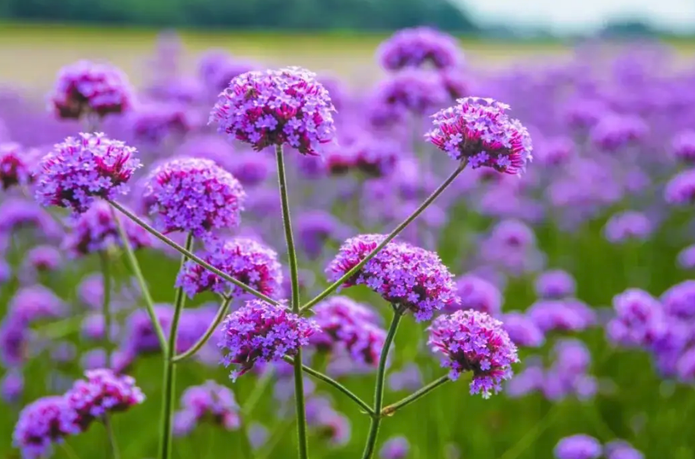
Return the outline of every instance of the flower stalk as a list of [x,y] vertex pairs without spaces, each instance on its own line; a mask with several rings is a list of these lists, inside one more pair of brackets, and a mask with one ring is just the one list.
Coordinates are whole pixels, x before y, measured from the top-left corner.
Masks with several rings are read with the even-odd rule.
[[173,363],[179,363],[195,355],[208,341],[226,315],[228,308],[232,298],[228,297],[225,297],[215,317],[204,333],[198,341],[192,345],[189,349],[182,353],[174,356],[172,358]]
[[382,409],[380,413],[381,417],[387,417],[393,415],[398,410],[418,400],[431,392],[435,389],[450,381],[448,374],[439,378],[418,390],[412,394],[393,404],[387,406]]

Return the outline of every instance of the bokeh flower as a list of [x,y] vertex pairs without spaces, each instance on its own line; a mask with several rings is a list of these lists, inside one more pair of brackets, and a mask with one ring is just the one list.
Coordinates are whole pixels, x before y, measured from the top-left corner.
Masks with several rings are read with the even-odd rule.
[[51,453],[53,444],[62,442],[65,437],[74,432],[75,428],[76,413],[72,409],[65,398],[61,396],[46,396],[35,401],[24,407],[20,414],[12,436],[14,446],[20,449],[24,459],[37,459],[45,457]]
[[554,454],[557,459],[598,459],[602,454],[602,446],[596,439],[590,436],[582,434],[579,434],[567,437],[560,440],[554,448]]
[[417,27],[399,30],[379,45],[377,51],[379,62],[384,69],[391,70],[398,70],[408,67],[417,67],[430,65],[437,69],[442,69],[459,66],[462,62],[462,53],[454,37],[445,33],[429,27]]
[[207,380],[204,384],[189,387],[185,390],[181,398],[181,408],[174,416],[175,429],[178,435],[186,435],[200,422],[209,422],[230,431],[238,429],[241,424],[239,409],[233,393],[229,388],[222,386],[211,380]]

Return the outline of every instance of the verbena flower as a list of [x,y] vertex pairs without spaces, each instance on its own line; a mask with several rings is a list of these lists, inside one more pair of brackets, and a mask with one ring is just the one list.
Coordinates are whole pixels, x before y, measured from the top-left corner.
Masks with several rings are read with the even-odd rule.
[[113,199],[120,194],[126,194],[128,188],[126,184],[141,165],[135,156],[136,150],[120,141],[110,139],[102,133],[83,133],[76,137],[69,137],[62,143],[56,144],[53,150],[42,158],[36,177],[36,198],[43,206],[56,206],[69,208],[79,213],[86,211],[92,203],[95,197]]
[[367,307],[343,296],[334,296],[318,304],[313,308],[314,314],[313,318],[320,328],[320,332],[314,333],[310,338],[310,343],[320,350],[334,351],[336,347],[345,349],[357,363],[369,366],[376,366],[387,334],[379,325],[379,317]]
[[486,314],[478,311],[467,310],[456,312],[450,315],[442,315],[435,319],[429,329],[428,343],[434,352],[442,353],[442,366],[450,369],[449,378],[455,380],[464,372],[473,371],[473,379],[470,385],[471,394],[481,393],[485,399],[501,390],[501,383],[512,376],[511,364],[518,362],[517,349],[504,329],[502,323]]
[[221,326],[222,335],[218,344],[224,355],[222,361],[225,366],[236,365],[230,376],[233,380],[247,372],[258,362],[262,363],[281,360],[286,355],[293,356],[301,346],[307,345],[312,334],[318,332],[319,328],[315,321],[300,317],[282,306],[275,306],[259,300],[252,300],[226,317]]
[[543,345],[545,341],[545,336],[542,330],[526,315],[518,312],[511,312],[503,315],[500,319],[505,330],[516,345],[520,347],[539,347]]
[[488,281],[472,274],[460,276],[456,281],[456,291],[461,300],[460,304],[453,305],[452,307],[446,309],[447,312],[453,312],[457,309],[467,310],[468,309],[484,312],[491,315],[495,315],[501,312],[502,302],[502,296],[499,290],[495,285]]
[[643,290],[631,288],[613,297],[613,306],[616,315],[606,324],[606,331],[609,339],[614,343],[624,346],[635,346],[640,347],[649,346],[659,339],[665,334],[668,325],[664,313],[664,308],[658,300]]
[[365,133],[349,144],[346,148],[348,150],[355,168],[368,177],[377,178],[387,176],[395,171],[396,165],[401,156],[402,147],[397,143],[390,139],[379,136],[370,135]]
[[527,313],[531,319],[543,332],[547,332],[556,330],[561,331],[583,331],[596,323],[596,316],[594,311],[587,305],[579,300],[572,298],[562,300],[539,300],[528,308]]
[[570,137],[560,136],[559,137],[545,138],[534,151],[534,157],[541,165],[550,166],[558,166],[568,164],[571,159],[576,155],[576,144]]
[[20,369],[8,369],[0,381],[0,399],[7,404],[15,404],[20,400],[24,392],[24,377]]
[[388,385],[391,391],[408,391],[413,392],[419,389],[423,386],[423,378],[420,369],[416,364],[412,363],[407,365],[398,371],[391,371],[388,377]]
[[[266,295],[273,296],[279,293],[283,278],[282,270],[275,251],[251,239],[243,238],[237,238],[229,240],[210,242],[206,251],[199,255],[207,262],[232,277]],[[246,295],[244,290],[222,279],[193,261],[188,261],[179,273],[176,282],[176,287],[182,287],[186,293],[191,297],[204,291],[210,291],[235,297]]]
[[[160,351],[160,345],[147,311],[140,309],[135,309],[128,317],[126,321],[126,327],[124,339],[124,350],[135,355],[142,354],[156,353]],[[165,332],[170,329],[173,315],[173,307],[169,304],[155,304],[154,309],[155,315],[160,324]]]
[[210,160],[194,158],[182,158],[172,160],[158,167],[149,175],[144,198],[150,205],[150,212],[158,229],[166,233],[178,231],[191,232],[197,237],[207,237],[212,230],[229,229],[238,226],[246,195],[241,185],[232,174],[222,169]]
[[591,355],[587,347],[582,341],[575,339],[563,339],[556,342],[551,352],[553,360],[553,364],[544,374],[541,388],[546,398],[553,401],[561,400],[569,396],[575,396],[581,400],[587,400],[594,396],[597,390],[597,384],[595,378],[587,373],[591,362]]
[[49,106],[59,118],[68,119],[78,119],[84,116],[92,114],[102,117],[109,114],[116,114],[124,112],[131,108],[133,101],[133,90],[125,74],[115,67],[106,63],[96,63],[83,60],[64,67],[59,71],[54,89],[51,94]]
[[0,323],[0,362],[5,368],[17,367],[21,366],[25,360],[27,352],[27,344],[31,336],[31,333],[25,322],[20,318],[16,318],[8,314]]
[[581,434],[565,437],[558,442],[554,449],[554,454],[557,459],[598,459],[602,454],[602,447],[598,440],[590,436]]
[[200,385],[187,387],[181,398],[181,409],[173,416],[177,434],[182,435],[190,433],[198,422],[209,422],[230,431],[236,430],[241,426],[240,410],[233,393],[229,388],[222,386],[211,380]]
[[23,235],[31,235],[34,239],[45,240],[59,240],[63,233],[62,229],[58,223],[36,202],[16,197],[7,197],[0,205],[0,215],[2,215],[2,219],[0,219],[0,235],[4,235],[8,236],[17,231],[22,231]]
[[260,185],[270,176],[272,169],[272,162],[268,156],[260,155],[255,152],[249,151],[240,154],[236,154],[233,161],[230,166],[230,172],[246,187],[252,187]]
[[449,155],[452,159],[460,161],[466,160],[471,168],[491,167],[498,171],[514,175],[524,172],[527,163],[532,160],[532,145],[530,136],[524,126],[517,119],[509,119],[506,113],[510,106],[491,99],[470,97],[457,100],[457,105],[440,111],[433,115],[433,129],[426,134],[426,139]]
[[53,319],[63,316],[66,312],[66,304],[52,290],[42,285],[38,284],[33,286],[20,288],[15,292],[13,297],[9,301],[7,311],[7,316],[26,324],[45,319]]
[[665,312],[672,316],[682,320],[689,321],[695,320],[695,280],[687,280],[673,286],[662,294],[661,299]]
[[576,282],[571,274],[563,270],[557,269],[543,272],[537,277],[534,285],[536,293],[540,299],[560,299],[574,296],[576,292]]
[[76,413],[71,408],[63,396],[48,396],[39,399],[26,406],[21,412],[12,436],[14,446],[20,449],[24,459],[37,459],[51,455],[53,443],[61,443],[65,437],[75,430]]
[[419,117],[427,115],[448,102],[448,95],[438,75],[430,71],[413,68],[409,68],[395,74],[391,74],[376,87],[371,100],[371,112],[370,116],[372,124],[379,126],[397,123],[405,121],[410,114]]
[[382,459],[404,459],[407,457],[410,450],[410,445],[406,437],[402,436],[396,436],[387,440],[382,447],[379,453],[379,457]]
[[313,260],[319,258],[322,254],[326,245],[330,242],[341,239],[347,229],[334,215],[328,212],[317,210],[311,210],[300,213],[296,220],[296,232],[299,245],[303,248],[302,252]]
[[616,243],[621,243],[630,240],[645,240],[650,236],[654,229],[654,225],[647,216],[640,212],[632,211],[627,211],[615,214],[607,221],[604,229],[604,235],[609,242]]
[[695,202],[695,168],[678,173],[668,181],[664,190],[664,194],[666,202],[673,205],[685,205]]
[[[96,201],[84,212],[72,219],[69,223],[70,229],[63,241],[62,247],[73,257],[78,257],[100,252],[106,252],[123,245],[110,205],[103,201]],[[141,227],[128,219],[124,219],[122,222],[132,250],[149,247],[153,244],[150,235]]]
[[185,105],[179,103],[151,102],[140,106],[130,114],[127,120],[129,130],[132,134],[134,139],[149,145],[156,145],[170,137],[179,138],[202,124],[196,113]]
[[31,168],[38,155],[38,151],[33,149],[27,149],[16,143],[0,143],[0,185],[4,191],[16,185],[27,185],[33,180]]
[[331,446],[343,446],[349,441],[351,432],[351,427],[349,419],[334,409],[329,399],[321,397],[312,397],[307,400],[306,405],[307,424],[330,442]]
[[590,132],[591,141],[598,147],[604,150],[610,151],[614,151],[627,146],[643,139],[648,132],[648,126],[641,118],[631,115],[620,115],[612,113],[608,113],[599,118],[598,122],[593,126]]
[[287,145],[296,149],[303,154],[317,154],[322,145],[332,141],[335,134],[333,115],[334,109],[327,91],[315,79],[315,74],[299,67],[289,67],[278,70],[255,71],[242,74],[232,80],[227,89],[222,92],[210,115],[210,121],[217,124],[219,132],[226,134],[231,138],[250,144],[255,151],[273,145]]
[[644,459],[644,454],[637,450],[627,442],[623,440],[615,440],[606,444],[604,448],[606,459]]
[[672,150],[676,158],[686,163],[691,163],[695,162],[695,130],[688,129],[677,133],[672,140]]
[[438,69],[442,69],[459,66],[462,62],[462,53],[455,38],[448,34],[429,27],[417,27],[399,30],[379,45],[377,51],[379,62],[384,69],[391,70],[398,70],[409,67],[431,66]]
[[27,251],[26,256],[23,262],[23,268],[26,270],[32,270],[36,272],[48,272],[56,270],[61,266],[62,260],[62,255],[60,250],[55,247],[48,245],[39,245]]
[[[380,295],[391,304],[411,310],[417,322],[430,320],[435,312],[459,302],[451,274],[436,254],[403,242],[391,241],[378,254],[369,261],[351,278],[341,286],[365,285]],[[376,234],[364,234],[347,240],[341,247],[338,253],[326,269],[328,280],[335,281],[355,266],[371,252],[386,236]]]
[[684,248],[680,251],[677,258],[678,264],[681,268],[686,269],[695,269],[695,244],[694,244]]

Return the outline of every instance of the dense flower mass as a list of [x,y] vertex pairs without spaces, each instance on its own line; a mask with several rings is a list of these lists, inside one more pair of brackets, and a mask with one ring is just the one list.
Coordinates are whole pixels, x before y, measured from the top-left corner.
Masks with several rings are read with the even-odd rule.
[[197,237],[205,237],[213,230],[233,228],[239,224],[241,212],[246,195],[241,185],[232,174],[222,169],[211,160],[194,158],[181,158],[168,161],[151,172],[148,179],[144,198],[150,206],[150,212],[158,229],[166,233],[180,231],[193,233]]
[[239,413],[240,409],[231,390],[210,380],[200,385],[187,387],[181,398],[181,408],[174,416],[174,431],[179,435],[189,434],[195,427],[197,423],[208,422],[220,426],[229,431],[238,429],[241,424]]
[[456,381],[462,372],[473,371],[473,379],[470,385],[471,394],[481,393],[485,398],[501,390],[501,383],[512,376],[511,364],[518,362],[517,349],[504,329],[502,323],[486,314],[478,311],[466,310],[438,317],[428,329],[430,333],[428,343],[435,353],[442,353],[442,366],[450,369],[449,378]]
[[182,136],[200,124],[200,120],[196,116],[195,112],[189,109],[186,105],[178,103],[151,102],[138,107],[131,115],[128,119],[130,131],[135,139],[147,144],[154,145],[165,140],[171,136],[175,138]]
[[560,299],[574,296],[576,292],[576,282],[572,275],[565,271],[559,270],[550,270],[540,274],[535,281],[535,290],[539,298],[548,299]]
[[454,305],[452,310],[447,312],[453,312],[453,309],[460,309],[464,310],[468,309],[475,310],[487,313],[491,315],[496,315],[501,311],[502,301],[502,296],[498,288],[492,283],[480,277],[470,274],[459,277],[456,282],[457,293],[461,300],[460,304]]
[[65,398],[60,396],[48,396],[39,399],[26,406],[20,414],[12,436],[14,446],[21,449],[23,459],[37,459],[48,456],[52,449],[52,444],[61,442],[65,437],[73,432],[76,427],[75,421],[77,416],[68,404]]
[[543,332],[547,332],[556,330],[561,331],[579,331],[584,330],[595,324],[596,320],[596,314],[588,305],[574,298],[568,298],[563,300],[542,300],[538,301],[529,307],[527,313],[530,318]]
[[421,69],[409,68],[395,74],[391,74],[377,86],[371,100],[371,122],[376,126],[390,125],[396,123],[405,121],[408,115],[414,115],[418,117],[424,116],[443,106],[448,101],[448,95],[440,77],[435,73]]
[[[210,243],[207,251],[199,255],[204,260],[232,277],[266,295],[273,296],[279,293],[283,277],[282,270],[275,251],[251,239],[237,238],[220,242],[216,241]],[[184,266],[178,276],[176,286],[181,288],[191,297],[204,291],[211,291],[217,293],[222,293],[236,298],[245,294],[244,290],[222,279],[193,261],[189,261]]]
[[605,327],[609,338],[612,342],[625,346],[646,346],[650,345],[660,338],[666,331],[667,324],[662,304],[655,298],[645,291],[638,289],[629,289],[613,298],[613,305],[616,314]]
[[504,173],[517,174],[524,172],[526,165],[532,158],[532,145],[530,136],[524,126],[517,119],[509,119],[506,113],[510,106],[491,99],[470,97],[457,100],[457,105],[440,111],[433,115],[433,129],[425,135],[428,140],[455,160],[466,161],[473,168],[487,166]]
[[120,141],[110,139],[102,133],[83,133],[76,137],[69,137],[62,143],[57,144],[41,161],[39,170],[36,177],[36,198],[43,206],[56,206],[69,208],[79,213],[84,212],[92,203],[95,197],[113,199],[120,194],[125,194],[128,190],[126,183],[130,180],[133,174],[141,165],[139,160],[135,158],[136,150]]
[[298,316],[282,306],[275,306],[259,300],[252,300],[225,318],[222,324],[219,345],[224,355],[222,361],[225,366],[236,365],[230,376],[233,380],[247,372],[258,362],[262,363],[281,360],[285,355],[293,356],[301,346],[307,345],[312,334],[318,332],[319,328],[315,321]]
[[[405,308],[413,312],[415,319],[419,322],[431,319],[435,311],[459,303],[452,275],[444,265],[436,254],[403,242],[391,241],[377,255],[370,260],[353,276],[344,283],[343,288],[355,285],[365,285],[381,295],[385,300],[394,305]],[[347,240],[341,247],[338,253],[326,270],[329,281],[336,281],[363,260],[386,236],[375,234],[365,234]]]
[[673,177],[671,179],[666,185],[664,192],[666,202],[673,205],[685,205],[695,202],[695,169],[690,169],[679,173]]
[[602,454],[602,446],[596,439],[590,436],[582,434],[578,434],[561,439],[556,446],[554,450],[554,454],[557,459],[598,459]]
[[124,112],[130,109],[133,103],[133,91],[127,78],[118,68],[106,63],[95,63],[83,60],[64,67],[59,71],[56,83],[50,98],[50,107],[59,118],[70,119],[78,119],[93,114],[102,117],[109,114],[116,114]]
[[297,67],[289,67],[278,70],[254,71],[242,74],[232,80],[226,90],[221,93],[217,102],[210,115],[210,121],[217,124],[219,132],[227,134],[233,139],[248,143],[257,151],[272,145],[280,146],[287,145],[296,149],[303,154],[317,154],[322,145],[332,141],[335,134],[333,115],[334,109],[327,91],[317,82],[313,73]]
[[4,191],[16,185],[26,185],[33,179],[31,170],[32,164],[36,159],[37,150],[27,149],[16,143],[0,143],[0,186]]
[[406,67],[417,67],[430,65],[438,69],[442,69],[459,66],[462,61],[462,54],[454,37],[429,27],[415,27],[417,28],[401,29],[380,45],[377,51],[379,61],[383,68],[390,70],[399,70]]

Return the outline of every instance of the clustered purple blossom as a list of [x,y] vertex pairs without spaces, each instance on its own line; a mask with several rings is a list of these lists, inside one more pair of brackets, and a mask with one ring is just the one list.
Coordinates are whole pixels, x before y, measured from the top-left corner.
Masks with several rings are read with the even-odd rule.
[[629,347],[644,347],[649,346],[659,339],[667,327],[666,317],[661,302],[645,291],[633,288],[627,290],[613,298],[613,306],[615,310],[615,315],[606,326],[606,331],[610,340],[614,343]]
[[576,282],[573,276],[564,270],[556,269],[546,271],[542,273],[537,277],[534,285],[537,296],[543,299],[561,299],[575,296],[576,290]]
[[445,104],[448,100],[448,95],[440,77],[436,74],[426,70],[413,68],[407,68],[395,74],[391,74],[377,86],[371,100],[371,122],[376,126],[388,125],[405,121],[410,114],[416,117],[423,117]]
[[[434,312],[458,303],[453,277],[436,254],[404,242],[390,241],[376,256],[371,259],[353,276],[345,281],[342,287],[348,287],[356,285],[365,285],[377,293],[394,306],[412,311],[416,321],[420,322],[432,319]],[[330,263],[326,270],[328,281],[336,281],[363,260],[386,236],[376,234],[364,234],[347,240],[341,247],[337,255]]]
[[407,457],[410,450],[410,445],[406,437],[402,436],[396,436],[387,440],[382,447],[379,453],[380,459],[404,459]]
[[666,202],[673,205],[681,205],[692,204],[695,200],[695,169],[688,169],[677,174],[668,181],[664,190],[664,194]]
[[644,240],[648,238],[654,229],[652,221],[643,213],[635,211],[626,211],[614,215],[609,219],[604,228],[604,235],[609,242],[616,243],[621,243],[631,240]]
[[314,320],[300,317],[281,305],[277,306],[258,300],[250,300],[243,306],[226,317],[221,326],[221,337],[218,345],[222,349],[223,355],[222,361],[225,366],[236,365],[230,376],[233,380],[247,372],[257,363],[279,361],[285,356],[294,356],[299,348],[308,344],[310,336],[319,331],[319,327]]
[[168,161],[152,171],[148,178],[144,198],[148,205],[156,227],[164,233],[180,231],[189,232],[198,237],[207,237],[212,230],[230,229],[238,226],[246,194],[237,179],[230,173],[219,167],[211,160],[195,158],[181,158]]
[[230,389],[218,384],[210,379],[203,384],[187,387],[181,398],[181,409],[174,414],[174,430],[176,434],[181,436],[189,434],[200,422],[208,422],[221,427],[228,431],[235,431],[241,426],[240,410],[233,393]]
[[13,445],[21,450],[23,459],[37,459],[49,455],[52,450],[52,444],[62,442],[65,437],[73,433],[76,427],[74,423],[75,415],[63,396],[48,396],[39,399],[24,407],[20,414],[13,433]]
[[509,119],[505,112],[509,109],[508,105],[489,98],[477,98],[470,97],[457,100],[457,105],[440,111],[433,115],[433,129],[425,135],[427,140],[446,153],[453,159],[459,161],[467,161],[471,168],[491,167],[498,171],[514,175],[524,172],[526,165],[532,158],[532,147],[530,135],[524,126],[517,119]]
[[688,129],[677,133],[674,137],[672,143],[673,152],[676,158],[686,163],[691,164],[695,161],[695,130]]
[[482,312],[467,310],[456,312],[450,315],[443,315],[436,318],[428,329],[430,333],[428,343],[434,352],[442,353],[442,366],[450,369],[449,378],[456,381],[462,372],[473,371],[473,377],[470,387],[471,394],[481,393],[485,399],[501,390],[501,383],[512,376],[511,364],[518,362],[517,349],[504,329],[501,322]]
[[210,115],[210,121],[217,124],[219,132],[226,134],[231,138],[250,144],[255,151],[273,145],[279,146],[287,145],[298,150],[301,154],[317,154],[322,145],[332,141],[335,134],[333,115],[334,109],[327,91],[317,82],[313,73],[298,67],[289,67],[278,70],[254,71],[245,73],[233,79],[221,94]]
[[306,401],[307,424],[329,441],[332,446],[343,446],[349,441],[351,433],[351,426],[348,418],[334,409],[329,399],[322,397],[313,396]]
[[599,441],[590,436],[582,434],[578,434],[561,439],[555,447],[554,454],[557,459],[597,459],[602,455],[603,451],[602,447]]
[[528,315],[518,312],[512,312],[501,315],[500,319],[505,330],[516,345],[520,347],[541,347],[545,342],[545,334]]
[[130,180],[133,174],[141,165],[139,160],[135,158],[136,150],[120,141],[110,139],[102,133],[82,133],[77,137],[69,137],[62,143],[56,144],[53,150],[43,157],[36,178],[36,198],[43,206],[56,206],[69,208],[78,213],[86,211],[94,201],[94,197],[113,199],[120,194],[125,194],[128,190],[126,183]]
[[446,312],[453,312],[457,309],[466,310],[476,310],[494,316],[501,312],[502,302],[502,295],[498,288],[492,283],[482,278],[472,274],[468,274],[460,277],[456,280],[456,291],[461,300],[460,304],[456,304],[446,309]]
[[456,39],[450,35],[429,27],[417,27],[399,30],[388,39],[381,43],[377,51],[379,61],[382,67],[388,70],[398,70],[408,67],[418,67],[426,65],[430,65],[438,69],[443,69],[460,66],[462,62],[462,53],[459,48]]
[[[279,293],[283,278],[282,270],[275,251],[254,240],[245,238],[237,238],[229,240],[209,242],[208,250],[198,255],[204,260],[239,281],[268,296],[274,296]],[[190,261],[184,265],[177,278],[176,287],[182,287],[188,296],[192,297],[201,292],[210,291],[236,298],[246,294],[243,289],[228,282],[194,262]]]
[[3,190],[7,190],[13,186],[20,185],[20,186],[29,184],[33,179],[31,168],[33,167],[32,163],[36,158],[38,152],[33,149],[27,149],[16,143],[0,143],[0,186]]
[[585,344],[577,339],[566,338],[556,341],[551,352],[553,363],[544,371],[539,388],[548,400],[561,400],[572,395],[581,400],[587,400],[594,396],[597,390],[597,383],[595,378],[588,373],[591,362],[591,355]]
[[132,112],[129,118],[129,128],[132,133],[133,137],[139,141],[152,145],[156,145],[170,137],[181,137],[201,124],[195,113],[183,104],[177,103],[151,102],[140,106]]
[[545,333],[552,331],[582,331],[594,325],[597,320],[595,312],[589,306],[577,299],[573,298],[567,298],[559,300],[540,300],[531,305],[526,313],[531,320]]

